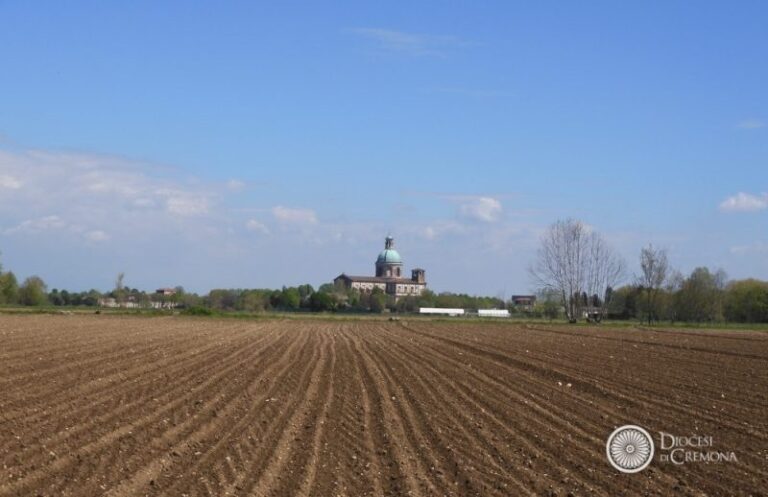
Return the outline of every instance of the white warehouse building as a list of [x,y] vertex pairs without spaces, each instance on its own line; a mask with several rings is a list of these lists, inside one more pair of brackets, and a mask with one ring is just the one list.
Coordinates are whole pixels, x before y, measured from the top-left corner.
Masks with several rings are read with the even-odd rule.
[[437,315],[458,316],[464,315],[465,313],[464,309],[452,308],[423,308],[419,308],[419,314]]
[[510,312],[505,309],[501,310],[497,309],[481,309],[477,311],[479,317],[489,317],[506,318],[510,318]]

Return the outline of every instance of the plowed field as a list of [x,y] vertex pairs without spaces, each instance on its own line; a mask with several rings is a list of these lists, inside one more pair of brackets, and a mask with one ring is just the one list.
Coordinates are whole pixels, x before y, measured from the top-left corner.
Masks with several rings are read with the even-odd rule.
[[[87,316],[0,316],[0,495],[37,496],[352,496],[697,495],[765,495],[768,491],[768,334],[759,332],[619,329],[457,322],[345,320],[229,320]],[[634,475],[613,470],[606,457],[605,441],[614,428],[628,423],[643,426],[658,440],[658,433],[712,436],[714,450],[734,453],[738,462],[663,462],[660,447],[650,467]]]

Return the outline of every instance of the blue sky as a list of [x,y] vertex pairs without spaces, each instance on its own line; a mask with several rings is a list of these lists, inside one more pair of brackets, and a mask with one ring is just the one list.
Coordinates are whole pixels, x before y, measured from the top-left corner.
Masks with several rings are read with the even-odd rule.
[[699,264],[724,268],[731,277],[768,277],[768,35],[765,2],[548,2],[420,3],[193,2],[1,2],[0,11],[0,262],[21,277],[39,273],[52,287],[109,289],[120,270],[129,285],[145,288],[180,284],[198,292],[214,287],[269,287],[307,282],[317,285],[341,273],[370,274],[386,233],[392,233],[408,267],[423,266],[433,289],[499,295],[531,291],[527,272],[543,228],[560,217],[578,217],[604,234],[636,273],[639,249],[649,243],[669,249],[672,265],[686,273]]

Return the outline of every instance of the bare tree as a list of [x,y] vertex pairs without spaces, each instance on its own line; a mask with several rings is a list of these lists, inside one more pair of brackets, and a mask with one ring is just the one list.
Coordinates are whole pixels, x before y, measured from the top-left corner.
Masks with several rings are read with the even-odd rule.
[[667,293],[669,297],[666,313],[666,317],[674,324],[680,317],[682,304],[681,299],[681,291],[685,282],[685,276],[678,270],[670,269],[664,289]]
[[625,272],[625,264],[623,258],[611,248],[599,234],[593,231],[588,235],[587,246],[588,251],[587,270],[588,277],[586,290],[589,296],[597,295],[598,300],[594,305],[600,307],[600,316],[605,316],[612,294],[612,289],[623,279]]
[[624,264],[621,258],[613,251],[599,234],[589,229],[580,221],[572,219],[558,221],[551,225],[542,237],[536,261],[529,270],[534,281],[543,289],[557,292],[569,321],[575,323],[583,305],[582,295],[597,296],[603,313],[608,303],[606,297],[609,288],[620,282],[624,273]]
[[658,297],[659,293],[667,279],[667,275],[669,267],[666,251],[662,249],[654,249],[652,244],[641,250],[640,261],[642,273],[638,282],[646,296],[646,303],[648,324],[651,325],[653,320],[658,318]]
[[530,274],[537,284],[544,289],[556,292],[565,311],[566,318],[570,321],[575,321],[577,313],[577,303],[574,295],[580,294],[584,286],[582,269],[583,243],[586,235],[582,223],[571,219],[564,221],[560,220],[549,227],[542,237],[535,264],[530,269]]
[[715,320],[721,321],[725,318],[724,309],[724,302],[726,290],[729,280],[726,272],[721,268],[715,272],[714,277],[715,288],[714,295],[714,299],[715,313],[714,311]]
[[116,278],[115,287],[115,298],[118,304],[122,304],[124,295],[124,272],[119,272]]

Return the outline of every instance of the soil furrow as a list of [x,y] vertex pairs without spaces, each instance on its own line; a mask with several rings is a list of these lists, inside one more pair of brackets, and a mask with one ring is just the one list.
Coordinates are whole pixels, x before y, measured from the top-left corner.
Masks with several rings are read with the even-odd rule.
[[[100,315],[0,315],[0,496],[113,497],[217,496],[451,497],[526,495],[758,496],[768,487],[768,369],[768,332],[592,327],[498,321],[358,318],[343,316],[320,319],[297,316],[286,319],[131,318]],[[632,476],[613,469],[605,454],[607,434],[624,423],[647,427],[657,444],[657,454],[646,469]],[[660,430],[677,435],[712,437],[711,451],[733,452],[738,460],[706,463],[692,459],[679,466],[661,459],[670,452],[659,447]]]

